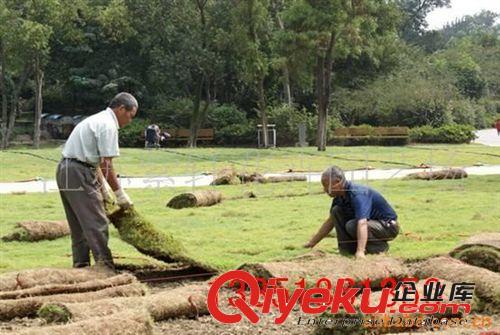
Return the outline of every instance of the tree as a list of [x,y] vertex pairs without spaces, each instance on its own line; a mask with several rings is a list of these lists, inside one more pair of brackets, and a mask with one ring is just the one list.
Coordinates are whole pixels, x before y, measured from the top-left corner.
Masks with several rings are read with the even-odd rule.
[[269,44],[272,25],[268,9],[269,4],[267,0],[234,0],[231,15],[233,21],[231,34],[233,45],[239,57],[240,61],[239,72],[241,79],[251,87],[257,96],[257,109],[262,126],[263,140],[263,145],[265,148],[269,147],[267,109],[267,101],[265,87],[265,80],[269,73],[272,60],[270,56]]
[[414,43],[418,40],[418,38],[424,34],[425,29],[428,25],[426,21],[427,15],[436,8],[446,7],[450,7],[450,0],[397,0],[396,3],[402,12],[403,14],[403,20],[401,21],[400,30],[402,38],[407,42]]
[[398,19],[397,12],[392,4],[373,0],[359,0],[355,1],[341,0],[324,0],[320,1],[308,0],[296,0],[284,13],[285,22],[294,34],[290,38],[297,47],[297,51],[290,54],[291,58],[299,56],[303,60],[313,60],[306,69],[313,72],[316,105],[318,116],[317,143],[318,150],[322,151],[326,150],[327,132],[327,120],[332,89],[332,76],[335,72],[334,63],[347,57],[359,55],[364,52],[375,59],[377,55],[376,50],[382,42],[396,38],[394,34]]

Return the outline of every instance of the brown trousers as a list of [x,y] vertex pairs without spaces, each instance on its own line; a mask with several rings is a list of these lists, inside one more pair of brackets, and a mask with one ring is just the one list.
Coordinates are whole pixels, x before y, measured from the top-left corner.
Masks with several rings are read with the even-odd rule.
[[58,165],[56,174],[56,178],[61,198],[69,225],[71,233],[73,262],[73,267],[82,267],[90,265],[90,252],[91,250],[96,264],[102,264],[111,268],[114,268],[111,252],[108,246],[108,220],[104,208],[101,194],[95,168],[72,159],[67,159],[63,158]]

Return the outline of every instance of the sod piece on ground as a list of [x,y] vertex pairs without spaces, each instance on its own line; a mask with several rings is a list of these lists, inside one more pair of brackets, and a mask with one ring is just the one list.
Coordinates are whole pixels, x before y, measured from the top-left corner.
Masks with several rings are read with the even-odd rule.
[[110,272],[103,271],[99,271],[96,269],[68,269],[46,268],[36,269],[11,272],[0,275],[0,291],[11,291],[19,289],[24,289],[36,286],[43,285],[70,284],[79,283],[91,280],[99,279],[103,279],[111,276]]
[[167,263],[180,262],[191,266],[205,272],[217,272],[216,268],[197,261],[185,255],[185,250],[180,242],[174,239],[172,235],[155,229],[154,225],[141,216],[133,207],[126,209],[119,209],[108,212],[108,217],[118,231],[121,239],[135,247],[138,251],[144,254]]
[[100,290],[109,287],[129,284],[138,281],[132,274],[121,274],[108,278],[91,280],[84,282],[72,284],[54,284],[42,285],[20,290],[8,291],[0,291],[0,299],[16,299],[28,297],[68,293],[79,293]]
[[76,303],[48,303],[43,305],[37,314],[48,322],[57,322],[60,320],[68,320],[77,321],[84,320],[90,317],[101,317],[137,307],[145,308],[151,315],[154,321],[163,321],[171,318],[200,316],[208,313],[208,308],[206,303],[208,288],[208,283],[205,282],[197,284],[192,284],[179,287],[143,297],[102,299],[94,302]]
[[449,253],[451,256],[464,262],[475,266],[482,267],[495,272],[500,272],[500,233],[483,233],[472,236]]
[[99,318],[90,318],[86,320],[78,322],[55,326],[41,327],[14,331],[12,334],[33,335],[97,335],[108,334],[131,335],[150,335],[154,334],[153,327],[153,322],[148,312],[143,309],[135,308],[119,313]]
[[292,285],[302,278],[306,278],[306,284],[309,286],[314,286],[317,280],[326,277],[331,280],[334,286],[338,278],[351,278],[358,284],[368,278],[370,279],[370,286],[374,288],[380,288],[380,281],[387,277],[400,278],[407,277],[409,272],[405,265],[399,260],[382,255],[368,255],[366,259],[357,259],[338,256],[328,256],[324,257],[320,255],[318,259],[314,259],[312,254],[310,258],[300,259],[293,261],[262,263],[244,264],[238,268],[256,276],[267,279],[272,278],[283,277],[288,278],[287,285]]
[[500,312],[500,278],[500,274],[490,271],[486,269],[470,265],[450,257],[435,257],[412,265],[417,277],[422,279],[432,277],[441,278],[455,283],[466,282],[475,284],[474,294],[479,300],[475,309],[479,312],[496,313]]
[[17,226],[14,231],[2,237],[2,241],[26,241],[30,242],[44,240],[53,240],[70,234],[69,227],[67,221],[25,221],[16,223]]
[[407,175],[404,179],[428,180],[433,180],[454,179],[458,179],[467,178],[467,172],[462,169],[444,169],[446,170],[431,171],[427,171],[414,173]]
[[284,176],[269,176],[260,181],[262,183],[269,183],[288,182],[303,181],[307,181],[307,177],[303,175],[288,175]]
[[230,167],[231,168],[225,168],[217,172],[211,184],[212,185],[237,185],[241,183],[241,182],[234,168]]
[[169,201],[166,206],[172,208],[179,209],[191,207],[196,207],[211,206],[220,203],[222,200],[222,195],[219,191],[211,190],[201,190],[185,193],[180,194],[176,196]]
[[147,289],[143,284],[137,283],[123,285],[107,288],[97,291],[68,294],[62,294],[16,299],[12,299],[0,300],[0,320],[10,320],[16,317],[27,317],[36,315],[37,311],[44,303],[53,302],[76,302],[93,301],[106,298],[115,297],[141,296],[146,294]]

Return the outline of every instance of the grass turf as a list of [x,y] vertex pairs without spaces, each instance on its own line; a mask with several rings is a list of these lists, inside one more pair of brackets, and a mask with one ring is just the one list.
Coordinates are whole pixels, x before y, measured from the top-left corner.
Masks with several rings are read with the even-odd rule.
[[[196,149],[174,148],[151,150],[128,148],[121,148],[121,156],[114,161],[117,171],[124,176],[166,176],[195,174],[209,171],[214,172],[232,164],[239,172],[282,172],[291,169],[295,170],[322,171],[327,165],[335,164],[347,169],[355,169],[370,166],[377,168],[408,168],[422,163],[441,166],[469,166],[477,163],[490,164],[500,164],[500,148],[471,144],[469,145],[419,145],[390,147],[386,146],[367,146],[351,147],[331,146],[324,152],[317,152],[315,147],[301,148],[283,148],[264,150],[249,148],[200,148]],[[61,147],[48,147],[38,150],[22,147],[0,151],[0,160],[2,164],[0,171],[0,182],[28,180],[38,177],[54,180],[56,165],[61,156]]]
[[[173,196],[191,189],[133,189],[128,191],[139,211],[159,229],[170,232],[186,247],[188,255],[200,261],[225,269],[233,268],[245,262],[257,262],[288,258],[307,252],[301,246],[308,240],[327,216],[331,200],[324,194],[315,194],[297,197],[275,197],[286,194],[320,191],[320,183],[295,182],[279,184],[250,184],[215,187],[226,196],[237,196],[252,190],[258,197],[254,199],[227,200],[215,206],[177,210],[166,208],[165,203]],[[447,253],[467,236],[484,231],[500,231],[498,205],[500,201],[500,175],[490,176],[472,176],[463,180],[418,181],[391,180],[385,181],[368,181],[370,185],[382,192],[398,212],[402,228],[400,235],[391,244],[390,255],[414,258]],[[33,243],[21,242],[0,243],[0,271],[41,267],[69,267],[71,263],[70,237]],[[15,222],[23,220],[64,220],[64,212],[57,193],[43,194],[5,195],[0,202],[0,234],[4,234],[14,228]],[[117,231],[111,227],[110,246],[118,261],[138,263],[147,258],[119,239]],[[337,252],[336,238],[327,238],[316,247],[329,252]]]

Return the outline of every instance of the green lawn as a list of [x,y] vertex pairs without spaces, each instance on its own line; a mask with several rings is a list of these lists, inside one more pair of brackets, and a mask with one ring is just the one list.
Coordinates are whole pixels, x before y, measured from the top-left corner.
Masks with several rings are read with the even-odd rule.
[[[345,147],[335,146],[328,147],[326,152],[318,152],[314,147],[302,148],[283,148],[264,150],[248,148],[209,148],[189,149],[183,148],[152,150],[125,148],[121,149],[121,157],[114,161],[119,173],[126,176],[182,175],[205,172],[212,172],[223,167],[231,165],[241,171],[276,172],[291,170],[321,171],[328,165],[335,164],[347,169],[355,169],[370,166],[378,168],[407,168],[423,163],[442,166],[469,166],[477,163],[490,164],[500,164],[500,148],[471,144],[469,145],[435,145],[401,146],[396,147],[378,146]],[[18,181],[41,177],[47,179],[54,179],[55,167],[61,155],[61,147],[53,147],[37,150],[21,148],[0,151],[0,181]]]
[[[243,185],[218,187],[226,197],[242,194],[245,190],[253,190],[258,195],[257,199],[228,200],[216,206],[205,208],[174,210],[165,207],[166,202],[182,189],[154,189],[128,190],[138,210],[153,222],[158,229],[172,232],[185,246],[191,256],[227,269],[235,267],[244,262],[265,261],[273,259],[285,259],[306,252],[301,246],[312,235],[327,216],[331,200],[325,195],[314,194],[296,197],[275,197],[278,195],[320,191],[320,183],[295,182],[270,185]],[[427,181],[407,181],[397,180],[368,182],[386,196],[398,212],[402,226],[402,233],[391,245],[390,254],[407,258],[415,258],[446,253],[467,236],[481,231],[500,231],[500,213],[497,208],[500,201],[500,175],[492,176],[472,176],[463,180]],[[0,271],[47,266],[70,267],[70,238],[62,238],[57,240],[34,243],[0,242]],[[13,228],[16,221],[31,219],[64,219],[63,210],[57,193],[2,196],[0,203],[0,234],[4,234]],[[110,243],[111,249],[121,262],[136,262],[145,258],[131,247],[120,241],[116,231],[112,228]],[[321,250],[337,253],[335,238],[327,238],[318,245]]]

